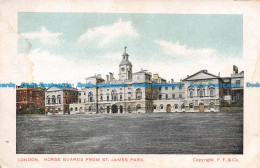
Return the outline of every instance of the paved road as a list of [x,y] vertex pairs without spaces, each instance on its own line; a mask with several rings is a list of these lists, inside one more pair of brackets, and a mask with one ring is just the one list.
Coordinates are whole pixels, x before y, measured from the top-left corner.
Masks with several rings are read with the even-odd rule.
[[20,154],[104,154],[196,154],[243,154],[243,112],[222,112],[220,113],[164,113],[142,114],[106,114],[45,116],[36,115],[32,116],[17,116],[17,153]]

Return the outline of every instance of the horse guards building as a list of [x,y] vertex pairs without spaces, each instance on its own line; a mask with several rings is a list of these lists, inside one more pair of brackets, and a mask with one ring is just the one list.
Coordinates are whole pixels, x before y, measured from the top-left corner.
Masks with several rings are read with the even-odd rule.
[[[244,72],[242,71],[238,74],[238,69],[234,64],[233,69],[233,74],[229,77],[222,77],[210,73],[206,70],[202,70],[192,75],[188,76],[184,79],[176,82],[172,79],[168,82],[157,74],[152,74],[146,70],[141,70],[135,73],[131,72],[133,68],[125,47],[125,51],[122,56],[122,60],[119,65],[119,79],[116,80],[113,73],[106,74],[106,79],[102,79],[101,75],[96,75],[86,78],[86,84],[91,84],[95,85],[97,83],[108,84],[127,84],[127,87],[93,87],[71,88],[62,87],[62,88],[52,87],[45,90],[45,112],[52,114],[53,110],[57,114],[64,114],[66,113],[73,114],[112,113],[134,113],[157,112],[217,112],[221,111],[221,102],[225,101],[229,103],[243,101]],[[231,84],[233,83],[240,84],[240,87],[230,87],[226,88],[222,87],[190,87],[190,83],[199,84],[203,83],[226,84]],[[175,84],[179,86],[180,84],[185,87],[135,87],[133,83],[144,84],[150,84],[154,83],[159,84]]]

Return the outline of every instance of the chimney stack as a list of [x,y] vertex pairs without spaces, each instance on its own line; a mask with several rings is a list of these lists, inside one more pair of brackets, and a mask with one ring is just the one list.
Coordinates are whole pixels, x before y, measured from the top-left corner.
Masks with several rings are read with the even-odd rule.
[[113,81],[114,78],[113,73],[110,72],[109,74],[110,78],[110,81]]

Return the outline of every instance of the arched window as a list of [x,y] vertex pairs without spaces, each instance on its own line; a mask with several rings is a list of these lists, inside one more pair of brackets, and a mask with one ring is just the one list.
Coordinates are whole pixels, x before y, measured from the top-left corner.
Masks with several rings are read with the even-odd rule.
[[123,99],[122,93],[120,93],[120,101],[124,100]]
[[189,108],[194,108],[194,104],[192,103],[190,103],[189,106]]
[[52,104],[56,104],[56,99],[54,95],[52,97]]
[[139,100],[142,98],[142,92],[140,88],[139,88],[137,89],[136,90],[136,99]]
[[78,111],[77,107],[75,107],[75,111]]
[[139,103],[136,107],[137,110],[141,109],[141,105]]
[[204,94],[203,90],[200,90],[199,93],[200,98],[203,98],[203,94]]
[[91,107],[93,106],[89,106],[89,111],[91,112],[93,108]]
[[185,109],[185,104],[182,104],[181,107],[181,109]]
[[163,105],[161,103],[160,108],[162,111],[163,109]]
[[104,109],[101,105],[100,110],[100,112],[103,113],[104,111]]
[[117,101],[118,100],[117,95],[116,89],[115,91],[114,89],[111,93],[112,99],[112,101]]
[[48,95],[46,98],[46,102],[49,106],[50,104],[50,97]]
[[154,104],[153,109],[156,110],[156,105],[155,106]]
[[128,106],[128,112],[131,113],[132,111],[132,110],[131,106]]
[[70,108],[70,111],[73,111],[73,108]]
[[174,105],[175,109],[178,109],[178,104],[176,104]]
[[214,89],[210,89],[210,97],[214,97]]
[[89,102],[93,102],[93,94],[94,93],[90,92],[88,94],[88,100]]
[[107,101],[109,101],[109,95],[107,95]]
[[212,101],[212,103],[210,103],[210,108],[211,108],[215,109],[215,105]]
[[61,95],[59,95],[57,96],[58,104],[61,104]]
[[190,98],[193,98],[193,91],[190,91]]
[[101,94],[100,97],[100,101],[103,101],[103,94]]

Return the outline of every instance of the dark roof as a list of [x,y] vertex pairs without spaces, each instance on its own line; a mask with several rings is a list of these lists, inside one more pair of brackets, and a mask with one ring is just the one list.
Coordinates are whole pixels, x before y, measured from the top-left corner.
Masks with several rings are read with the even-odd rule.
[[130,61],[123,59],[120,63],[120,65],[118,66],[125,65],[132,65]]

